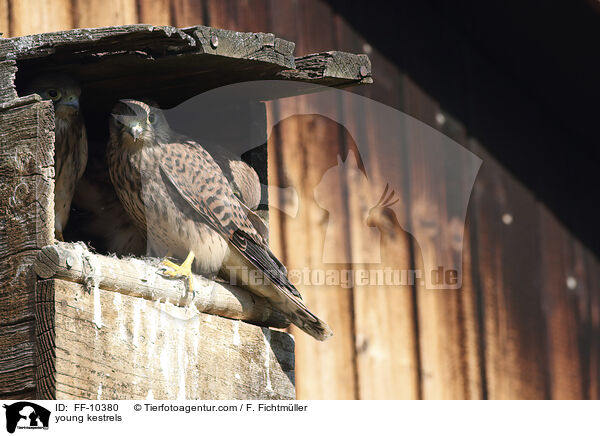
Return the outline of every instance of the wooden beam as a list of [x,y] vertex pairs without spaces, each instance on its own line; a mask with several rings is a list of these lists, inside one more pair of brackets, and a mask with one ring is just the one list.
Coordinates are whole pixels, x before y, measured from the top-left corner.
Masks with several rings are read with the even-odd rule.
[[9,102],[17,97],[17,95],[14,84],[15,75],[17,70],[15,60],[8,60],[0,62],[0,103],[4,103]]
[[266,300],[241,289],[209,280],[201,276],[194,275],[194,296],[187,292],[185,280],[165,278],[158,273],[159,259],[140,260],[135,258],[123,259],[91,253],[83,243],[72,244],[59,242],[42,248],[33,267],[38,276],[45,279],[54,277],[85,285],[90,291],[95,286],[105,290],[153,301],[163,301],[182,307],[190,305],[197,308],[201,312],[259,324],[284,328],[290,324],[282,314],[272,309]]
[[[181,29],[169,26],[153,26],[140,24],[86,29],[79,29],[13,38],[0,39],[0,61],[4,59],[16,60],[19,68],[19,83],[23,84],[43,72],[61,71],[77,77],[82,86],[82,94],[95,102],[93,110],[100,113],[106,113],[117,99],[127,96],[151,97],[163,107],[172,107],[199,93],[229,84],[255,80],[286,80],[307,82],[330,86],[345,86],[358,83],[371,83],[371,66],[367,56],[334,51],[309,55],[298,58],[294,57],[295,43],[276,37],[271,33],[248,33],[198,26]],[[284,95],[261,95],[260,99],[265,100],[306,93],[306,87],[297,89],[289,88]]]
[[34,331],[34,314],[33,307],[35,280],[31,267],[38,249],[53,240],[53,149],[52,145],[54,118],[50,103],[29,97],[0,103],[0,193],[0,397],[28,396],[34,388],[34,348],[32,340]]
[[201,313],[191,307],[181,308],[166,302],[150,301],[96,288],[90,294],[84,285],[56,279],[38,281],[36,293],[36,346],[39,351],[36,378],[37,398],[50,399],[289,399],[295,398],[294,383],[294,340],[289,334],[237,321]]
[[8,58],[17,60],[44,57],[60,52],[64,54],[77,52],[81,55],[88,53],[109,53],[117,50],[125,52],[129,50],[147,50],[155,54],[170,52],[174,53],[192,49],[196,44],[194,39],[175,27],[167,26],[153,26],[141,24],[130,25],[77,29],[10,38],[0,39],[0,58]]
[[289,68],[294,68],[294,59],[293,55],[295,43],[278,38],[271,33],[249,33],[213,28],[205,26],[195,26],[181,30],[194,37],[197,44],[196,50],[199,52],[213,54],[224,57],[257,60],[280,65]]
[[359,84],[365,84],[372,83],[371,63],[367,55],[361,54],[355,54],[338,51],[328,51],[330,52],[317,53],[295,58],[296,68],[293,70],[286,70],[279,73],[282,78],[295,80],[299,80],[331,86],[340,86],[346,83]]

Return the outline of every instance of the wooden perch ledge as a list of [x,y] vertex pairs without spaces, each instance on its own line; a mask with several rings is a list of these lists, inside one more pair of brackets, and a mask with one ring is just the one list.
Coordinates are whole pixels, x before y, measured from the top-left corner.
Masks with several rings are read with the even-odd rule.
[[158,259],[148,259],[144,260],[132,258],[124,259],[94,254],[82,243],[68,243],[58,242],[41,249],[33,266],[36,273],[41,279],[56,278],[82,284],[90,291],[95,287],[134,297],[139,297],[153,301],[169,302],[173,305],[183,307],[189,305],[194,306],[201,312],[260,325],[284,328],[290,324],[287,318],[273,309],[263,298],[238,288],[209,280],[201,276],[194,275],[194,296],[188,294],[184,280],[164,278],[158,271]]

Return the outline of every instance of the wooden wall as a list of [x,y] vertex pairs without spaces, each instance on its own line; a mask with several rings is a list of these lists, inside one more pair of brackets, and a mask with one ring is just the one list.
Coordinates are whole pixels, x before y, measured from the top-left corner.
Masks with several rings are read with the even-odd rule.
[[[600,266],[597,258],[578,241],[529,190],[518,182],[485,150],[487,146],[447,113],[440,124],[442,109],[414,79],[389,62],[326,4],[318,0],[45,0],[0,0],[0,30],[6,37],[72,28],[135,23],[184,26],[202,24],[244,31],[268,31],[297,43],[297,55],[333,49],[368,53],[371,58],[375,83],[356,92],[404,111],[442,131],[484,159],[469,206],[463,255],[463,288],[459,291],[429,291],[420,287],[326,287],[302,289],[309,306],[330,323],[336,335],[327,343],[319,343],[296,331],[296,390],[299,399],[467,398],[598,398],[600,394]],[[313,190],[326,170],[336,165],[336,158],[351,146],[351,140],[327,119],[298,117],[282,121],[269,140],[269,176],[272,184],[296,187],[301,204],[296,218],[275,211],[271,213],[271,245],[289,268],[322,267],[322,252],[328,216],[313,198]],[[342,261],[334,266],[340,269],[361,267],[352,261],[367,249],[352,234],[362,215],[355,197],[361,193],[349,180],[326,194],[328,203],[345,212],[334,239]],[[400,202],[426,188],[419,181],[420,160],[428,158],[409,146],[409,153],[381,157],[397,166]],[[416,264],[414,240],[399,233],[381,243],[383,265],[402,269]],[[381,133],[372,129],[368,114],[358,113],[343,102],[324,102],[344,111],[347,123],[358,124],[371,153],[376,155]],[[480,91],[475,83],[463,96],[466,102],[475,101]],[[375,163],[365,170],[374,178],[381,176]],[[419,211],[404,209],[408,219],[418,219]],[[445,226],[448,217],[437,217],[435,226]],[[506,140],[524,140],[515,133]],[[456,253],[437,252],[436,256],[452,256]],[[307,103],[302,98],[292,104],[301,106]],[[438,182],[444,186],[443,169]],[[474,115],[485,115],[485,107]],[[273,111],[290,109],[274,106]]]

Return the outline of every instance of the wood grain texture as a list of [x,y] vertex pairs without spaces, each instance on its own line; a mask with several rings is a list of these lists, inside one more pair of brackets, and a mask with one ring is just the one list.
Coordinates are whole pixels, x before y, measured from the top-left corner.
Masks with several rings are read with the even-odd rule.
[[[171,107],[199,93],[229,84],[254,80],[278,79],[299,80],[319,84],[343,86],[367,80],[369,72],[367,57],[343,53],[323,54],[328,60],[321,69],[308,72],[295,68],[294,43],[279,38],[270,33],[245,33],[200,26],[179,29],[167,26],[129,25],[103,28],[82,29],[16,38],[0,39],[0,59],[8,57],[20,61],[19,81],[23,84],[42,72],[59,70],[80,79],[82,91],[88,99],[95,101],[93,111],[103,114],[110,110],[114,100],[130,94],[149,95],[163,107]],[[280,96],[267,94],[259,96],[264,100]],[[362,70],[367,76],[361,79],[358,73]],[[286,69],[285,77],[278,74]],[[298,89],[297,93],[307,92]]]
[[[138,11],[138,18],[137,22],[149,24],[157,26],[165,26],[172,25],[181,26],[180,24],[174,23],[173,17],[171,15],[171,8],[172,0],[137,0]],[[193,24],[201,24],[201,22],[197,22]]]
[[[9,56],[13,59],[21,59],[42,57],[55,53],[58,48],[64,56],[77,51],[81,55],[115,51],[147,50],[151,53],[159,53],[169,50],[173,51],[190,50],[195,46],[194,40],[182,31],[172,27],[159,27],[138,24],[136,25],[104,27],[89,29],[77,29],[68,31],[34,35],[25,37],[5,38],[0,40],[0,57],[5,58]],[[119,48],[114,47],[118,42]]]
[[[470,399],[485,399],[487,394],[484,366],[483,345],[483,324],[480,311],[481,305],[481,291],[479,282],[472,236],[476,237],[475,217],[470,212],[476,209],[473,197],[473,181],[470,176],[474,164],[471,160],[471,156],[466,155],[456,158],[448,153],[445,164],[453,167],[450,173],[445,174],[446,182],[444,188],[448,201],[446,206],[448,218],[447,239],[452,242],[446,244],[452,258],[450,265],[461,268],[461,287],[452,292],[458,293],[456,311],[450,315],[455,319],[450,322],[454,325],[453,350],[447,353],[457,361],[463,376],[463,397]],[[437,107],[436,125],[439,131],[465,148],[469,148],[468,135],[465,127],[450,114]],[[468,210],[463,209],[463,203],[460,199],[467,199]],[[420,320],[420,325],[425,322]]]
[[591,389],[590,370],[593,366],[593,362],[598,356],[598,345],[594,337],[594,324],[593,313],[598,309],[594,294],[596,284],[590,283],[590,276],[585,263],[585,250],[578,242],[573,240],[557,219],[544,206],[540,204],[540,220],[542,267],[543,306],[547,329],[549,364],[550,396],[554,399],[588,399],[598,394]]
[[136,0],[73,0],[74,14],[74,27],[83,28],[134,24],[139,22],[137,10]]
[[477,246],[479,269],[482,290],[485,339],[485,367],[488,397],[492,399],[541,399],[550,397],[545,322],[542,307],[541,264],[541,239],[539,210],[531,193],[503,170],[493,158],[474,142],[472,150],[484,160],[475,188],[475,209],[478,229]]
[[184,29],[188,34],[192,35],[198,44],[197,50],[201,50],[205,53],[212,53],[220,56],[257,60],[293,68],[294,64],[293,54],[294,48],[294,43],[277,38],[271,33],[244,33],[204,26],[197,26]]
[[[288,334],[201,313],[195,310],[179,308],[167,303],[152,302],[95,288],[90,294],[82,285],[60,280],[51,280],[38,294],[38,307],[50,313],[39,317],[46,320],[47,326],[39,329],[42,334],[51,330],[54,321],[54,364],[46,364],[44,374],[38,374],[40,389],[53,399],[293,399],[294,385],[293,340]],[[45,341],[52,347],[53,339],[38,337],[40,342]],[[52,360],[52,352],[46,354]]]
[[11,12],[10,18],[12,25],[10,36],[20,36],[65,30],[75,27],[73,13],[70,0],[54,0],[50,1],[40,0],[10,0]]
[[[577,251],[582,254],[583,266],[586,273],[586,279],[584,283],[587,290],[589,305],[587,311],[589,318],[589,330],[586,330],[585,337],[589,339],[589,365],[584,365],[585,375],[589,382],[586,388],[589,398],[596,400],[600,399],[600,333],[600,297],[600,263],[593,253],[580,244],[576,244]],[[578,264],[578,270],[582,266]]]
[[[270,141],[274,141],[280,160],[276,163],[279,173],[275,182],[280,187],[290,186],[297,190],[299,199],[299,209],[297,217],[278,214],[278,224],[285,232],[283,260],[290,270],[326,272],[331,270],[335,275],[349,269],[350,249],[346,233],[347,225],[345,214],[346,207],[342,176],[334,170],[338,163],[338,156],[344,156],[338,125],[327,118],[307,115],[284,119],[275,129]],[[335,335],[325,343],[318,343],[298,334],[296,343],[297,393],[299,399],[352,399],[357,397],[354,339],[352,320],[352,291],[340,284],[311,286],[306,283],[299,283],[298,287],[308,305],[327,321]],[[294,36],[298,48],[312,50],[311,42],[306,40],[317,31],[323,37],[322,44],[333,45],[332,18],[330,13],[323,14],[318,21],[305,21],[302,8],[294,9],[298,16],[285,9],[296,6],[289,1],[271,5],[274,14],[281,14],[294,20],[294,24],[286,21],[273,22],[273,31],[281,33],[290,25],[303,30]],[[311,105],[330,111],[339,110],[338,103],[318,96],[300,97],[289,102],[282,102],[277,109],[279,117],[286,118],[288,114],[305,113]],[[329,264],[324,258],[324,243],[335,248],[339,262]],[[323,178],[330,169],[331,183],[322,183]]]
[[6,60],[0,62],[0,104],[4,104],[8,103],[17,98],[17,95],[14,84],[15,75],[17,70],[16,66],[16,62],[12,60]]
[[[398,224],[406,219],[407,209],[406,161],[401,143],[402,128],[393,111],[376,110],[371,99],[397,105],[401,103],[400,72],[379,53],[374,51],[369,55],[377,66],[377,86],[355,89],[362,98],[352,93],[344,93],[342,100],[344,126],[357,132],[353,137],[345,136],[347,151],[354,152],[364,165],[365,175],[357,172],[357,168],[348,167],[345,175],[348,192],[349,233],[353,270],[399,271],[412,269],[410,235]],[[356,337],[356,355],[359,399],[416,399],[420,397],[419,365],[413,288],[409,285],[354,283],[354,314]],[[344,50],[360,52],[366,43],[341,18],[335,17],[336,43]],[[381,196],[386,185],[398,201],[394,207],[371,210]]]
[[205,0],[207,13],[210,19],[211,26],[229,29],[235,29],[246,32],[265,32],[270,31],[268,23],[268,0]]
[[6,37],[11,36],[10,22],[9,11],[9,0],[0,0],[0,33],[1,33],[0,37]]
[[206,15],[205,17],[205,0],[171,0],[170,2],[172,15],[171,18],[171,24],[180,27],[184,27],[200,25],[211,25]]
[[54,118],[50,103],[29,98],[12,100],[0,106],[0,280],[0,396],[28,395],[34,388],[34,359],[35,351],[33,339],[34,331],[33,294],[35,281],[32,266],[37,250],[54,238],[53,223],[53,130]]
[[[457,216],[451,208],[452,198],[461,198],[452,194],[453,185],[455,190],[469,189],[457,183],[445,170],[447,164],[459,165],[446,150],[444,143],[445,139],[431,128],[411,119],[407,119],[406,131],[410,184],[410,216],[413,234],[416,239],[414,248],[415,268],[423,274],[416,282],[422,386],[422,394],[424,399],[460,399],[479,398],[482,393],[470,389],[469,372],[477,374],[477,369],[470,370],[469,365],[477,365],[478,351],[466,349],[468,345],[476,345],[477,341],[466,337],[468,331],[465,322],[465,311],[467,319],[476,320],[476,306],[465,307],[464,299],[472,289],[434,289],[431,285],[432,268],[441,267],[458,271],[461,267],[463,242],[460,236],[455,247],[447,242],[457,239],[453,232],[455,226],[459,226],[456,231],[461,237],[464,226],[464,217]],[[439,110],[434,101],[409,79],[404,79],[403,84],[406,111],[420,121],[433,125]],[[469,359],[472,354],[475,360]]]
[[91,253],[84,244],[56,243],[43,248],[37,255],[34,269],[38,276],[45,279],[54,277],[90,286],[97,285],[102,289],[152,301],[166,301],[181,308],[190,305],[196,307],[200,312],[281,328],[287,327],[289,323],[284,316],[273,310],[264,299],[238,288],[209,280],[201,276],[194,275],[194,290],[193,295],[187,291],[185,281],[168,279],[160,275],[158,271],[159,259],[120,259]]
[[[299,202],[298,215],[290,217],[282,213],[279,217],[285,229],[285,252],[282,257],[293,280],[298,280],[298,287],[307,305],[327,321],[335,335],[325,343],[318,343],[305,335],[297,334],[297,349],[303,351],[296,361],[298,377],[297,389],[299,398],[347,399],[355,398],[354,371],[354,344],[351,311],[351,290],[340,284],[328,285],[321,283],[311,285],[311,279],[302,281],[302,272],[334,273],[341,276],[349,264],[349,247],[344,234],[327,230],[346,225],[338,219],[344,219],[343,213],[334,215],[326,210],[341,212],[344,207],[341,180],[339,174],[336,182],[320,184],[324,175],[330,168],[336,168],[338,154],[342,152],[336,147],[319,147],[307,152],[306,145],[318,138],[328,144],[339,144],[338,126],[330,120],[317,116],[296,116],[283,121],[276,127],[269,141],[274,141],[276,147],[280,147],[282,138],[286,138],[285,147],[281,147],[281,155],[285,162],[290,162],[296,155],[295,165],[285,165],[280,186],[290,186],[297,191]],[[324,243],[335,248],[339,262],[331,263],[324,260]],[[279,110],[292,112],[296,109],[281,104]],[[301,96],[295,104],[302,106],[305,102]],[[300,112],[307,109],[299,107]]]

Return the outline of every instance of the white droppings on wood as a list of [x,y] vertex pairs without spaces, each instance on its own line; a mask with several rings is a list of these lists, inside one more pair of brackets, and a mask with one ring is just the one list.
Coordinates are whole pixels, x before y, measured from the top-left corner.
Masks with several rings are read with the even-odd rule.
[[85,267],[84,278],[85,286],[87,290],[92,292],[94,305],[93,323],[99,330],[102,326],[102,311],[100,299],[100,291],[99,286],[102,275],[102,271],[99,260],[92,254],[88,250],[84,243],[75,243],[74,248],[75,252],[83,259],[84,269]]
[[184,352],[185,334],[184,325],[179,325],[183,323],[178,323],[178,342],[177,346],[178,360],[178,389],[177,400],[186,400],[186,394],[185,377],[186,371],[185,364],[187,361],[187,357]]
[[134,346],[139,347],[139,341],[140,319],[140,313],[145,300],[139,299],[135,299],[133,306],[133,339],[132,341]]
[[241,380],[241,378],[240,374],[236,373],[235,372],[235,377],[237,380]]
[[102,327],[102,316],[100,298],[100,293],[99,288],[96,284],[93,289],[94,309],[94,316],[93,321],[96,327],[99,329]]
[[266,327],[262,327],[263,335],[263,339],[265,346],[265,350],[264,363],[266,378],[266,390],[271,392],[273,389],[271,382],[270,375],[270,350],[271,330]]
[[100,400],[102,395],[102,383],[100,383],[98,387],[97,396],[97,400]]
[[113,302],[116,309],[117,317],[117,325],[119,334],[119,338],[124,341],[127,341],[127,336],[125,323],[123,317],[124,309],[122,303],[122,297],[120,293],[115,292],[113,298]]
[[234,321],[232,322],[233,326],[233,345],[238,346],[240,345],[239,323],[239,321]]
[[170,384],[170,373],[171,369],[170,362],[170,354],[169,352],[170,348],[165,344],[162,348],[160,355],[160,363],[161,371],[163,375],[163,379],[164,379],[167,385]]
[[147,322],[149,331],[148,344],[148,356],[149,360],[154,359],[155,355],[155,348],[157,339],[158,321],[158,312],[155,305],[149,313],[147,317]]
[[154,397],[152,389],[149,389],[146,397],[146,400],[154,400]]

